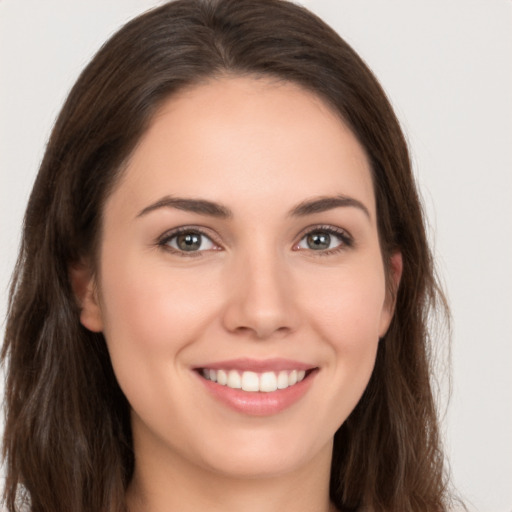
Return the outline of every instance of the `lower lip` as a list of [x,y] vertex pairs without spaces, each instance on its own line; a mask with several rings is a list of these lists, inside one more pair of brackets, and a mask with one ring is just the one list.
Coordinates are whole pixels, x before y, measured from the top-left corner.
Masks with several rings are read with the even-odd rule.
[[209,380],[197,374],[199,378],[210,393],[217,399],[235,411],[249,415],[256,416],[267,416],[276,414],[290,407],[301,399],[309,389],[318,370],[313,370],[300,382],[285,389],[278,390],[271,392],[247,392],[240,389],[234,389]]

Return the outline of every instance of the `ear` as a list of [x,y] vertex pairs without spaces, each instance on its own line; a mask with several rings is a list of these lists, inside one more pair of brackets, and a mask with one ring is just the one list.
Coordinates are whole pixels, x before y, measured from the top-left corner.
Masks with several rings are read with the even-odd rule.
[[388,263],[387,285],[386,296],[381,317],[381,322],[379,336],[382,337],[386,334],[394,314],[396,302],[396,297],[399,287],[403,269],[403,260],[401,251],[396,251],[391,256]]
[[69,267],[69,274],[72,288],[75,296],[80,307],[80,321],[82,325],[91,331],[100,333],[103,329],[103,323],[97,288],[93,274],[89,265],[84,262],[79,262]]

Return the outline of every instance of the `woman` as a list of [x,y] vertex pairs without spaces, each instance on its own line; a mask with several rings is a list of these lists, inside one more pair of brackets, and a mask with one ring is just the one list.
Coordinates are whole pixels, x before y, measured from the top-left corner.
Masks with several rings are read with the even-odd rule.
[[440,299],[404,138],[392,109],[375,78],[351,48],[325,24],[304,9],[280,0],[177,0],[130,21],[100,51],[78,79],[56,123],[27,209],[21,253],[14,280],[3,355],[8,364],[4,453],[7,463],[6,506],[13,512],[17,500],[26,501],[32,511],[75,511],[240,510],[446,510],[448,500],[430,380],[427,316]]

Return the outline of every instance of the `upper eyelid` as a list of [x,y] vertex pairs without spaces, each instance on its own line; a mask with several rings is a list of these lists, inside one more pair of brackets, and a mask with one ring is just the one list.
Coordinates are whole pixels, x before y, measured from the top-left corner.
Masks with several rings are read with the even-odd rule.
[[211,230],[207,228],[198,226],[190,225],[187,225],[174,228],[168,230],[162,234],[157,238],[158,243],[165,242],[174,237],[182,233],[195,232],[207,237],[211,239],[214,243],[218,244],[219,243],[216,236],[211,234]]
[[352,240],[353,240],[353,236],[347,229],[332,225],[324,224],[315,224],[317,225],[312,225],[305,228],[299,233],[298,238],[300,240],[305,236],[313,232],[318,231],[327,231],[339,235],[344,235]]

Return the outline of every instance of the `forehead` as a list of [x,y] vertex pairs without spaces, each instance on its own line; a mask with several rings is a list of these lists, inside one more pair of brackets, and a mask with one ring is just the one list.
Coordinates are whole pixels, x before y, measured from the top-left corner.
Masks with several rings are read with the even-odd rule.
[[264,202],[297,203],[307,197],[339,193],[354,195],[358,199],[366,202],[369,210],[374,211],[373,187],[369,164],[364,150],[354,135],[331,108],[316,95],[292,83],[259,78],[232,77],[217,79],[185,90],[169,98],[160,108],[132,155],[119,185],[113,195],[123,193],[127,202],[142,206],[166,194],[199,196],[216,201]]

